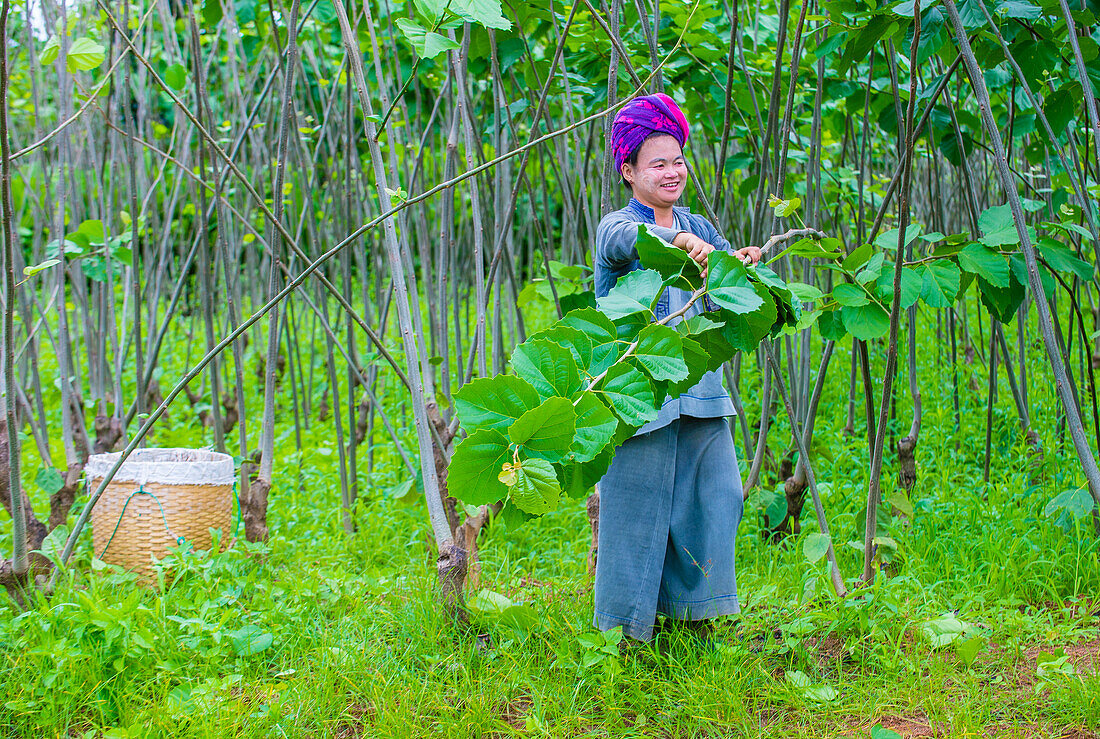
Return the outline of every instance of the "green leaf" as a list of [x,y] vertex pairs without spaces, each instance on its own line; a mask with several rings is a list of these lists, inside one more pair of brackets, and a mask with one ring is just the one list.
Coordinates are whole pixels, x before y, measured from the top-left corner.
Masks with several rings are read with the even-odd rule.
[[818,320],[818,324],[822,337],[827,340],[839,341],[847,335],[847,330],[844,325],[840,310],[824,311]]
[[700,343],[690,338],[683,337],[681,341],[683,352],[683,357],[688,368],[688,373],[686,377],[670,386],[668,391],[670,396],[676,397],[698,383],[704,373],[709,370],[710,358]]
[[658,296],[664,288],[663,281],[659,273],[653,270],[645,269],[631,272],[618,280],[607,296],[597,298],[597,304],[602,312],[613,320],[642,312],[651,313]]
[[788,217],[797,211],[801,204],[801,199],[796,197],[789,200],[784,200],[774,196],[768,199],[768,205],[773,208],[773,212],[776,217]]
[[985,645],[986,639],[980,634],[971,637],[965,640],[960,640],[955,643],[955,648],[956,654],[964,664],[968,667],[972,666],[978,654]]
[[654,324],[647,327],[640,333],[637,347],[633,356],[645,371],[656,380],[667,380],[676,381],[684,379],[688,374],[688,368],[683,358],[683,346],[678,332],[667,326]]
[[1042,15],[1042,8],[1024,0],[1000,0],[997,4],[995,10],[995,14],[1010,18],[1015,18],[1027,20],[1038,20]]
[[991,247],[1020,244],[1019,234],[1012,216],[1011,207],[1007,204],[987,208],[979,217],[979,226],[983,234],[980,242]]
[[187,70],[183,65],[177,64],[173,64],[165,70],[164,78],[167,84],[175,90],[179,91],[183,89],[187,82],[188,74]]
[[787,284],[793,295],[799,300],[803,302],[813,302],[821,299],[825,294],[815,286],[809,284],[798,282],[792,282]]
[[957,641],[970,625],[951,614],[946,614],[938,618],[930,620],[924,623],[921,628],[923,634],[931,643],[933,649],[940,648]]
[[563,313],[567,313],[586,308],[596,309],[596,305],[595,294],[593,290],[584,290],[571,294],[559,294],[559,300]]
[[30,277],[49,268],[61,263],[61,259],[48,259],[36,265],[30,266],[25,266],[23,269],[24,276]]
[[620,350],[616,327],[606,315],[594,308],[585,308],[567,313],[556,325],[571,327],[582,332],[589,340],[592,346],[590,363],[586,371],[593,376],[600,374],[613,364],[618,357]]
[[60,43],[57,36],[53,35],[49,39],[44,47],[39,59],[39,62],[44,66],[52,64],[57,59],[60,49]]
[[835,285],[832,292],[832,296],[840,305],[845,306],[857,307],[866,305],[871,301],[866,291],[858,285],[847,283],[841,283]]
[[650,231],[648,224],[639,224],[636,248],[643,267],[657,271],[665,282],[680,288],[693,291],[702,285],[702,277],[697,264],[685,251],[664,241]]
[[543,339],[556,343],[570,350],[573,355],[581,374],[588,374],[587,370],[591,366],[593,355],[593,347],[592,342],[583,331],[563,324],[559,321],[547,328],[528,337],[528,340]]
[[511,359],[511,364],[513,371],[531,384],[543,399],[556,396],[571,398],[582,388],[582,384],[576,362],[571,351],[554,342],[543,339],[527,340],[516,348]]
[[758,264],[747,272],[751,281],[764,285],[774,299],[779,321],[784,324],[793,325],[801,315],[801,305],[788,284],[766,265]]
[[[892,228],[882,233],[875,239],[874,244],[883,249],[890,251],[896,251],[900,234],[900,228]],[[911,224],[906,228],[905,241],[905,247],[913,243],[920,235],[923,227],[919,224]]]
[[908,498],[903,489],[897,489],[886,497],[886,501],[903,515],[911,519],[914,514],[914,508],[912,503]]
[[1060,511],[1064,511],[1075,518],[1081,518],[1091,513],[1094,506],[1093,499],[1085,487],[1066,490],[1053,498],[1044,508],[1044,516],[1051,517]]
[[864,244],[845,257],[840,266],[843,271],[850,274],[854,273],[869,261],[874,253],[873,248],[871,244]]
[[824,557],[827,552],[830,542],[829,537],[822,533],[810,533],[803,542],[803,553],[809,563],[814,563]]
[[714,328],[721,328],[724,324],[723,322],[714,320],[712,316],[702,314],[698,314],[682,321],[676,325],[675,329],[683,336],[692,336]]
[[[576,499],[585,497],[606,473],[614,456],[615,442],[614,437],[611,443],[598,453],[593,460],[586,462],[575,462],[563,464],[559,478],[562,484],[563,491],[570,497]],[[623,425],[622,428],[627,429],[624,433],[633,434],[633,428]]]
[[554,461],[559,460],[567,454],[574,436],[576,415],[572,403],[564,397],[552,397],[533,409],[523,414],[508,429],[509,438],[514,443],[521,446],[530,453]]
[[841,309],[841,318],[847,331],[857,338],[865,341],[885,336],[889,330],[889,314],[877,304],[869,304],[865,306],[856,307],[846,306]]
[[652,389],[649,382],[641,372],[626,363],[613,366],[601,382],[597,391],[623,421],[632,426],[637,427],[655,419],[657,415]]
[[964,270],[983,278],[993,286],[1004,288],[1009,286],[1009,268],[1006,260],[1002,255],[986,246],[976,242],[967,245],[958,254],[959,265]]
[[1038,241],[1039,248],[1043,257],[1054,270],[1067,273],[1076,274],[1082,281],[1089,281],[1093,278],[1094,268],[1090,263],[1079,258],[1069,246],[1050,238],[1043,238]]
[[882,251],[874,254],[867,264],[863,266],[855,276],[856,282],[860,284],[866,284],[879,278],[883,271],[885,263],[885,255]]
[[66,58],[66,67],[71,72],[91,70],[99,66],[105,60],[105,51],[104,47],[87,37],[83,37],[75,40],[69,48]]
[[436,26],[442,19],[446,11],[454,0],[414,0],[414,4],[419,14],[432,26]]
[[1026,294],[1026,290],[1014,274],[1010,273],[1009,284],[1005,287],[1000,287],[989,283],[981,277],[978,278],[979,294],[981,301],[995,318],[1002,323],[1006,323],[1014,317]]
[[503,16],[501,3],[496,0],[450,0],[448,8],[464,19],[487,28],[502,30],[509,30],[513,24]]
[[911,267],[903,267],[901,275],[900,307],[903,309],[908,309],[917,303],[920,298],[922,287],[922,277],[916,270]]
[[749,278],[747,269],[740,259],[726,252],[716,250],[708,255],[707,295],[717,304],[736,314],[750,313],[761,307],[765,302],[757,287]]
[[934,308],[947,308],[954,304],[960,290],[960,282],[961,276],[959,268],[952,263],[943,260],[939,260],[920,266],[922,280],[920,297],[930,306]]
[[448,467],[448,492],[463,502],[473,505],[478,505],[495,503],[506,495],[508,489],[498,478],[504,463],[511,463],[513,458],[507,438],[497,429],[482,429],[472,433],[457,445]]
[[249,656],[265,651],[273,645],[274,639],[270,633],[255,625],[248,625],[237,630],[228,632],[233,648],[237,655],[242,657]]
[[203,24],[206,30],[213,31],[223,17],[223,10],[220,0],[203,0],[202,7]]
[[60,471],[55,468],[46,466],[39,468],[35,476],[35,484],[45,493],[50,496],[61,490],[64,485],[64,478]]
[[405,37],[411,44],[418,55],[425,59],[432,59],[442,53],[460,48],[457,42],[425,28],[415,21],[407,18],[398,18],[395,22]]
[[505,429],[523,414],[539,404],[539,395],[533,386],[522,378],[509,375],[501,375],[493,377],[476,379],[465,385],[454,394],[455,406],[460,420],[467,431],[479,428],[490,428]]
[[571,447],[574,461],[587,462],[594,459],[607,447],[615,433],[619,422],[604,404],[600,402],[593,392],[584,392],[575,408],[575,433]]
[[550,462],[537,458],[530,458],[522,461],[522,465],[518,473],[516,483],[511,489],[511,498],[517,507],[530,514],[541,515],[554,510],[558,504],[561,492],[555,471]]
[[767,336],[777,318],[776,300],[769,299],[756,312],[739,315],[726,310],[719,311],[718,315],[721,319],[721,327],[709,329],[693,336],[709,358],[707,370],[716,370],[736,353],[755,350],[762,338]]

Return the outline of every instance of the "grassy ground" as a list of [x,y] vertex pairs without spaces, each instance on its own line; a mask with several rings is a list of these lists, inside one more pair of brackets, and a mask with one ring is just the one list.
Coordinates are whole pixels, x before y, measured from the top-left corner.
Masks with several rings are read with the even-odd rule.
[[[23,614],[6,605],[0,619],[0,731],[6,736],[478,737],[533,736],[693,737],[1096,736],[1100,725],[1100,547],[1088,521],[1043,511],[1053,496],[1078,484],[1076,464],[1060,450],[1050,386],[1036,370],[1032,414],[1043,423],[1043,458],[1029,455],[1004,392],[994,412],[992,480],[983,485],[984,385],[980,360],[961,368],[961,426],[955,431],[948,373],[939,373],[934,349],[922,379],[927,407],[911,514],[883,523],[898,545],[896,556],[874,586],[841,601],[831,595],[822,562],[807,562],[801,543],[814,528],[808,506],[803,535],[778,546],[761,540],[761,516],[772,498],[767,488],[753,493],[737,543],[743,616],[722,622],[709,644],[675,631],[652,646],[631,645],[591,629],[591,582],[584,569],[589,532],[578,501],[516,531],[494,525],[482,538],[482,588],[505,597],[475,596],[473,624],[457,626],[434,604],[431,547],[422,503],[396,501],[388,493],[400,480],[386,448],[374,479],[364,474],[355,535],[342,534],[331,425],[314,424],[302,440],[307,454],[295,455],[292,429],[284,432],[271,514],[272,540],[261,548],[242,544],[220,555],[178,553],[157,588],[136,587],[131,576],[95,567],[86,543],[52,599],[40,598]],[[815,460],[845,577],[857,576],[862,555],[843,543],[858,537],[867,468],[865,431],[843,435],[846,356],[839,356],[816,434]],[[184,405],[156,441],[161,445],[202,442]],[[755,396],[749,377],[744,396]]]

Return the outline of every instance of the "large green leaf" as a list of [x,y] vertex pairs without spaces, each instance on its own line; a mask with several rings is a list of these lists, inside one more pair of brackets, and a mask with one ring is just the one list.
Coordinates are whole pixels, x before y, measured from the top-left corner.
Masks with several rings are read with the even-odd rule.
[[762,339],[767,336],[779,319],[777,311],[776,299],[769,299],[755,312],[744,314],[738,314],[728,311],[723,311],[719,314],[724,324],[722,331],[736,351],[746,352],[754,351]]
[[570,327],[582,332],[592,344],[591,359],[587,371],[592,377],[600,374],[613,364],[618,357],[621,350],[621,345],[618,339],[616,327],[608,317],[595,308],[586,308],[568,313],[559,321],[559,325]]
[[1044,508],[1044,516],[1050,517],[1063,510],[1076,518],[1082,517],[1092,512],[1096,506],[1086,487],[1073,489],[1068,489],[1053,498]]
[[[901,275],[900,307],[905,310],[917,303],[920,298],[922,289],[922,276],[915,267],[903,267]],[[893,295],[894,265],[889,265],[889,269],[884,271],[877,281],[876,286],[879,294],[887,304],[892,303]]]
[[413,47],[417,55],[425,59],[431,59],[444,52],[460,48],[459,44],[445,36],[425,28],[415,21],[407,18],[398,18],[395,22],[403,34]]
[[1008,263],[1002,255],[982,244],[976,242],[967,245],[958,254],[959,265],[964,270],[980,277],[993,286],[1004,288],[1009,286],[1009,270]]
[[701,333],[712,328],[720,328],[724,325],[721,321],[715,320],[714,314],[709,315],[699,314],[679,322],[674,328],[683,336],[689,336]]
[[1019,234],[1015,225],[1010,206],[1005,204],[986,209],[979,215],[979,226],[983,234],[981,241],[985,245],[993,247],[1007,245],[1020,244]]
[[450,494],[465,503],[472,505],[492,504],[503,498],[507,492],[507,488],[498,478],[503,465],[513,461],[507,438],[497,429],[482,429],[472,433],[457,445],[448,467],[448,490]]
[[796,297],[787,283],[768,267],[762,264],[758,264],[752,270],[747,270],[750,280],[765,286],[772,297],[777,314],[773,321],[770,331],[773,335],[785,326],[795,326],[801,317],[802,313],[801,303]]
[[[580,498],[586,496],[593,487],[606,473],[614,457],[615,443],[610,443],[589,462],[576,462],[563,464],[559,472],[559,478],[561,482],[563,491],[571,498]],[[631,427],[625,427],[631,433]]]
[[668,326],[653,324],[643,329],[640,334],[634,356],[643,369],[656,380],[664,380],[679,381],[688,375],[688,368],[683,358],[683,345],[677,332]]
[[501,3],[497,0],[449,0],[449,9],[464,19],[488,28],[508,31],[511,27],[511,22],[503,16]]
[[517,347],[510,362],[514,372],[529,382],[543,399],[556,396],[571,398],[583,387],[576,362],[570,350],[554,342],[543,339],[528,340]]
[[619,422],[603,403],[602,404],[593,392],[584,392],[575,408],[575,433],[571,448],[573,462],[587,462],[593,460],[610,442],[618,426]]
[[847,335],[847,330],[844,325],[840,310],[832,310],[823,312],[818,320],[818,324],[822,337],[826,340],[839,341]]
[[724,251],[713,251],[708,258],[708,275],[707,279],[708,295],[714,302],[732,312],[739,314],[751,313],[761,307],[765,301],[760,288],[750,280],[746,267],[738,258]]
[[567,454],[574,437],[576,415],[573,405],[568,399],[561,397],[552,397],[521,416],[508,428],[508,436],[512,442],[523,447],[528,452],[555,462]]
[[1079,258],[1068,245],[1050,238],[1043,238],[1038,241],[1039,248],[1043,257],[1055,271],[1076,274],[1082,281],[1088,281],[1092,279],[1095,268],[1090,263]]
[[236,630],[227,632],[235,652],[239,657],[247,657],[265,651],[274,644],[274,636],[259,626],[251,624]]
[[922,283],[920,295],[928,305],[934,308],[947,308],[954,304],[960,290],[960,269],[949,261],[939,260],[920,266]]
[[856,307],[850,306],[843,307],[840,312],[843,323],[848,332],[858,339],[869,340],[885,336],[889,330],[889,314],[877,304],[872,303],[865,306]]
[[803,542],[803,553],[808,562],[814,563],[821,559],[827,553],[830,542],[829,537],[819,532],[815,532],[808,535]]
[[699,382],[703,374],[708,370],[709,358],[707,354],[700,343],[693,339],[685,337],[681,339],[683,355],[689,373],[681,380],[670,385],[668,392],[671,396],[676,396],[689,389]]
[[662,240],[651,232],[647,224],[639,224],[636,248],[643,267],[657,271],[666,283],[684,289],[693,291],[702,285],[702,277],[697,264],[685,251]]
[[586,370],[591,373],[590,366],[593,360],[593,342],[582,330],[557,322],[549,327],[528,337],[528,340],[535,340],[544,339],[558,344],[570,350],[573,355],[581,374],[586,374]]
[[478,428],[490,428],[505,429],[523,414],[539,404],[539,394],[532,385],[520,377],[509,375],[501,375],[493,377],[476,379],[465,385],[453,395],[459,419],[468,431]]
[[544,459],[529,458],[523,460],[517,474],[515,485],[510,488],[512,502],[522,510],[530,514],[541,515],[556,509],[560,499],[561,489],[553,465]]
[[602,312],[612,319],[616,319],[638,313],[650,313],[660,293],[664,289],[663,281],[659,273],[653,270],[644,269],[633,271],[619,279],[608,295],[597,299],[597,304]]
[[613,366],[605,376],[597,390],[612,409],[623,421],[632,426],[640,426],[657,418],[657,411],[650,383],[641,372],[629,364],[624,363]]
[[105,58],[105,48],[86,36],[75,40],[69,48],[66,58],[66,67],[71,72],[92,70],[102,64]]
[[979,294],[982,302],[994,317],[1002,323],[1006,323],[1014,317],[1026,294],[1025,286],[1016,278],[1015,274],[1010,274],[1009,284],[1004,287],[993,285],[982,278],[978,277]]
[[858,285],[847,283],[835,284],[832,295],[836,302],[843,306],[857,307],[866,305],[871,301],[866,291]]

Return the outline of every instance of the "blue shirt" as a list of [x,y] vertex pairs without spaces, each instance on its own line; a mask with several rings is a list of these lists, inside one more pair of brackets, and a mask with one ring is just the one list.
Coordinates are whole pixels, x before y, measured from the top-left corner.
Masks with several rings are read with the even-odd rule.
[[[693,233],[719,250],[730,251],[731,245],[710,222],[682,207],[674,207],[675,228],[656,226],[654,211],[632,197],[626,207],[605,216],[599,223],[596,234],[594,269],[595,292],[598,298],[607,295],[618,279],[632,271],[644,268],[639,259],[635,245],[639,223],[650,224],[654,234],[670,243],[681,232]],[[638,434],[647,433],[667,425],[682,415],[703,418],[721,417],[735,415],[733,405],[723,385],[720,371],[714,370],[704,374],[699,382],[675,399],[666,397],[656,419],[639,428]],[[690,292],[674,287],[664,289],[655,310],[657,321],[682,308],[690,297]],[[685,319],[704,312],[703,300],[689,308],[684,316],[673,319],[668,325],[673,326]]]

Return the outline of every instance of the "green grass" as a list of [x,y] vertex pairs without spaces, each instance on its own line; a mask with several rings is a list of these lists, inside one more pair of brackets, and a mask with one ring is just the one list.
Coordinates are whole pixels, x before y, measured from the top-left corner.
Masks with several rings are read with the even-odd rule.
[[[651,646],[606,643],[591,627],[591,581],[584,569],[589,531],[578,501],[515,531],[493,525],[481,539],[482,586],[526,605],[523,629],[485,612],[468,625],[457,624],[433,601],[434,559],[423,503],[395,501],[386,494],[403,477],[395,455],[380,442],[375,475],[359,470],[358,530],[350,537],[341,530],[337,465],[331,423],[313,423],[296,454],[293,429],[282,425],[269,543],[217,554],[179,554],[158,588],[137,588],[129,575],[94,569],[87,541],[51,598],[38,596],[24,614],[7,605],[0,619],[0,730],[7,736],[383,737],[606,736],[618,737],[837,736],[1013,736],[1090,736],[1100,729],[1100,600],[1100,545],[1088,520],[1044,516],[1044,506],[1061,491],[1079,484],[1071,448],[1058,444],[1052,389],[1038,360],[1033,368],[1031,409],[1041,429],[1044,458],[1030,458],[1004,388],[994,414],[993,475],[983,484],[984,384],[980,363],[961,365],[961,425],[956,431],[950,403],[950,368],[942,372],[931,347],[920,379],[926,402],[912,517],[884,522],[899,547],[888,577],[842,601],[832,596],[822,562],[806,562],[800,537],[777,547],[759,534],[767,488],[752,495],[737,543],[743,616],[720,623],[714,645],[675,632]],[[867,469],[865,429],[844,437],[847,352],[834,360],[812,452],[844,575],[858,575],[863,555],[844,543],[859,537]],[[157,435],[158,445],[210,443],[184,404]],[[893,457],[888,456],[884,493],[895,492]],[[752,404],[758,380],[747,376],[742,394]],[[897,404],[901,423],[909,425],[905,393]],[[806,505],[802,536],[817,530]],[[789,435],[780,416],[775,441]],[[968,390],[971,372],[982,391]]]

